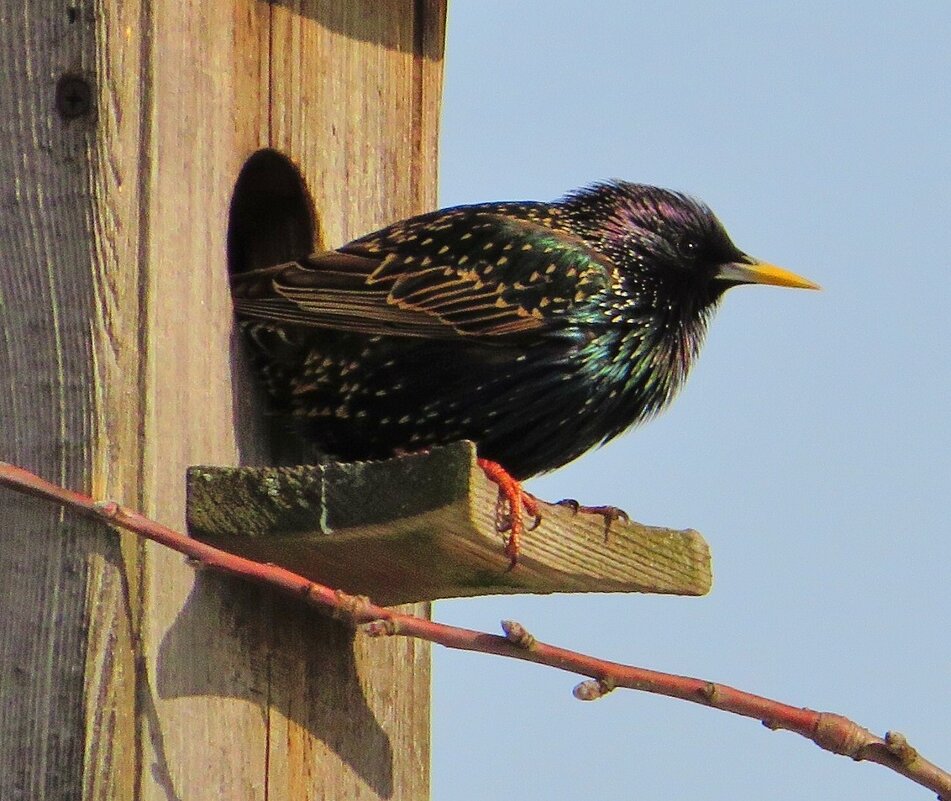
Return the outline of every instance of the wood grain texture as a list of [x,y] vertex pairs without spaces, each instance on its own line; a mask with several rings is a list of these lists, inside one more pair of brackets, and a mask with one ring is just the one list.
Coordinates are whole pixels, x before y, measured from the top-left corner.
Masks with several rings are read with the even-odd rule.
[[189,469],[187,518],[190,533],[203,541],[259,561],[276,564],[324,584],[386,604],[492,594],[572,592],[644,592],[703,595],[712,584],[709,549],[698,532],[664,529],[622,520],[613,521],[607,533],[604,517],[544,503],[540,527],[523,535],[519,564],[511,571],[496,524],[498,489],[477,465],[472,443],[458,443],[381,462],[278,468],[237,468],[197,467]]
[[[140,375],[136,332],[140,324],[139,271],[137,266],[139,130],[138,51],[124,46],[123,31],[138,24],[137,3],[110,10],[90,1],[70,4],[24,1],[5,3],[0,14],[0,63],[4,112],[0,117],[0,174],[4,175],[0,219],[0,454],[63,484],[138,500],[139,453],[136,443]],[[0,524],[9,530],[0,564],[0,799],[132,798],[136,783],[137,743],[135,715],[134,585],[138,547],[134,539],[119,540],[113,533],[40,504],[0,494]],[[88,113],[65,120],[54,107],[57,81],[70,73],[90,85],[93,104]]]
[[[321,220],[335,235],[432,206],[442,26],[441,4],[342,2],[291,5],[253,0],[72,1],[14,0],[0,10],[0,70],[5,77],[0,125],[0,382],[0,454],[53,480],[128,504],[178,528],[184,525],[184,470],[189,463],[237,464],[265,450],[235,428],[240,403],[232,384],[236,348],[226,274],[226,230],[233,185],[243,162],[258,148],[272,146],[292,154],[319,199]],[[428,796],[428,648],[354,645],[351,631],[241,583],[195,573],[180,557],[6,493],[0,494],[0,525],[14,527],[0,561],[0,799],[417,798]],[[64,121],[53,109],[56,81],[64,73],[75,73],[92,85],[93,113]]]
[[[226,281],[226,219],[234,181],[247,154],[257,148],[266,134],[267,106],[266,57],[267,6],[248,0],[192,0],[169,2],[152,2],[144,40],[149,99],[143,134],[143,174],[147,183],[141,249],[148,270],[144,280],[145,322],[141,335],[144,359],[143,460],[144,512],[165,524],[179,526],[183,518],[182,475],[188,460],[201,453],[230,465],[239,461],[231,386],[231,313]],[[268,643],[266,609],[261,597],[238,586],[197,575],[175,554],[149,544],[142,565],[143,626],[140,633],[144,674],[140,683],[141,799],[232,798],[265,798],[267,754]]]
[[[271,37],[271,145],[290,157],[299,167],[311,192],[324,247],[337,245],[384,224],[436,206],[436,152],[446,3],[393,0],[340,3],[282,0],[273,6]],[[352,661],[335,663],[336,682],[326,682],[326,667],[302,670],[303,662],[276,662],[274,672],[288,680],[276,684],[269,724],[272,741],[287,743],[287,748],[271,749],[269,789],[273,796],[321,799],[395,797],[428,799],[430,646],[412,641],[377,643],[359,637],[344,650]],[[312,615],[288,606],[275,624],[275,636],[291,642],[307,637]],[[346,637],[334,624],[328,628],[327,637]],[[427,615],[428,607],[420,603],[411,610]],[[274,651],[282,660],[286,651]]]

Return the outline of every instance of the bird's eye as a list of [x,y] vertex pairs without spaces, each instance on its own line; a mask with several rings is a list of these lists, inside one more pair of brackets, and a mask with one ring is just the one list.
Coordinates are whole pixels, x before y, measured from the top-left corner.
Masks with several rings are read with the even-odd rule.
[[692,260],[696,259],[700,251],[701,247],[700,241],[696,238],[688,235],[680,238],[677,244],[679,254],[686,259]]

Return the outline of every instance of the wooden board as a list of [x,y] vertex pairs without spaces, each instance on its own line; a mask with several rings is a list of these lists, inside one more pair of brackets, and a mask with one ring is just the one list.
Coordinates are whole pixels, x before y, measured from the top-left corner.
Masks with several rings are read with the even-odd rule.
[[[139,333],[142,324],[140,243],[140,166],[141,52],[126,45],[125,31],[142,29],[139,4],[129,2],[102,14],[88,2],[69,4],[22,0],[4,4],[0,49],[4,113],[0,115],[0,174],[4,175],[0,223],[0,454],[58,483],[140,502],[141,454],[138,441],[142,411]],[[64,514],[62,510],[3,492],[0,497],[0,523],[6,530],[0,568],[0,799],[134,798],[138,777],[139,726],[136,719],[139,543]],[[57,86],[68,77],[87,97],[57,108]]]
[[605,517],[543,502],[541,525],[523,534],[518,564],[511,569],[497,524],[498,490],[477,465],[472,443],[457,444],[381,462],[278,468],[233,468],[197,467],[189,469],[187,518],[190,533],[203,541],[262,562],[276,564],[330,586],[386,604],[492,594],[572,592],[645,592],[699,595],[708,592],[712,582],[709,549],[697,531],[675,531],[618,519],[606,525]]

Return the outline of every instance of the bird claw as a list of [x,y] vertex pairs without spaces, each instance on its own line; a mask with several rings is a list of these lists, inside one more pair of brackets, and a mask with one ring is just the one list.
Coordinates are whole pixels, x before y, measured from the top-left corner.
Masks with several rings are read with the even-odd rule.
[[571,509],[573,514],[577,514],[581,508],[580,503],[576,499],[570,498],[566,498],[556,501],[554,505],[567,507]]
[[[520,549],[520,536],[526,530],[532,531],[537,528],[542,519],[537,499],[522,489],[521,484],[508,473],[501,465],[488,459],[478,458],[477,462],[490,480],[499,486],[497,513],[497,529],[501,532],[509,532],[504,551],[510,560],[509,570],[516,566]],[[523,516],[523,510],[533,517],[532,523],[526,528]],[[503,508],[507,506],[507,515],[503,515]]]
[[601,515],[605,521],[605,541],[607,541],[610,533],[611,524],[615,521],[620,519],[625,523],[630,523],[630,516],[624,510],[614,506],[590,506],[582,505],[576,499],[567,498],[559,501],[554,505],[564,506],[570,508],[575,515],[581,512]]
[[523,505],[525,505],[526,498],[531,499],[531,501],[535,506],[535,512],[530,512],[533,516],[533,521],[527,528],[528,531],[533,531],[538,528],[542,520],[542,516],[536,507],[538,502],[536,498],[528,493],[523,493]]

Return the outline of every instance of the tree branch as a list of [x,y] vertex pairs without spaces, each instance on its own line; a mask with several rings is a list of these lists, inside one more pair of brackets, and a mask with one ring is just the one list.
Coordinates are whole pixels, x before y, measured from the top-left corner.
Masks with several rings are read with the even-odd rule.
[[951,801],[951,774],[925,759],[898,732],[888,732],[882,739],[842,715],[795,707],[720,684],[611,662],[539,642],[518,623],[503,621],[504,637],[437,623],[377,606],[365,597],[350,595],[309,580],[285,569],[242,558],[195,540],[110,501],[99,501],[53,484],[21,468],[0,461],[0,486],[64,505],[84,515],[127,530],[178,551],[205,567],[272,586],[340,618],[365,625],[364,630],[371,636],[401,635],[414,637],[461,650],[477,651],[536,663],[591,677],[574,688],[576,698],[592,701],[619,686],[669,696],[761,720],[768,728],[794,731],[831,752],[882,765],[937,793],[945,801]]

